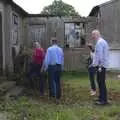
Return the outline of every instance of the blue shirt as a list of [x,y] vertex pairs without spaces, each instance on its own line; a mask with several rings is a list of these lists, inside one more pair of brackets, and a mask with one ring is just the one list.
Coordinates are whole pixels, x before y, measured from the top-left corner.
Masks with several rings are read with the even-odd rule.
[[61,64],[63,68],[64,60],[64,54],[62,48],[61,48],[57,45],[52,45],[52,46],[48,48],[46,53],[44,63],[45,69],[49,68],[48,67],[48,65],[52,65]]
[[93,60],[93,65],[96,66],[101,66],[105,68],[107,68],[109,64],[109,48],[108,44],[104,39],[100,37],[97,42],[96,46],[95,47],[95,52]]

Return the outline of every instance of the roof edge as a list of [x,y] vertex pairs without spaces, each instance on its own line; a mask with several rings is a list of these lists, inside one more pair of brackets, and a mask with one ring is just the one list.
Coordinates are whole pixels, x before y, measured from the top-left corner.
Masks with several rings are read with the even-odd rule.
[[99,5],[101,7],[112,3],[118,0],[110,0],[106,2]]
[[93,8],[88,16],[90,17],[94,17],[92,16],[97,17],[98,15],[98,13],[100,9],[100,6],[98,5],[94,7]]

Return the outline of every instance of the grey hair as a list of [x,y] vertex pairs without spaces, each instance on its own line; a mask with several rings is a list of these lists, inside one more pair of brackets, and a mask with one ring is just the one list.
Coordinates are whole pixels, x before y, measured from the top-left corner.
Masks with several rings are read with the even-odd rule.
[[100,31],[96,29],[92,31],[92,34],[97,34],[95,35],[101,36]]

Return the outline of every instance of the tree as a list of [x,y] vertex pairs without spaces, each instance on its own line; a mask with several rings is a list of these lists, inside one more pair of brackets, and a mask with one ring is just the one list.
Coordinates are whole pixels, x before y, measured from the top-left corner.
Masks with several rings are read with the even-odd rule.
[[65,3],[61,0],[54,0],[52,4],[48,6],[44,7],[43,12],[42,10],[41,14],[49,15],[62,16],[79,16],[78,12],[75,11],[74,7],[70,5]]

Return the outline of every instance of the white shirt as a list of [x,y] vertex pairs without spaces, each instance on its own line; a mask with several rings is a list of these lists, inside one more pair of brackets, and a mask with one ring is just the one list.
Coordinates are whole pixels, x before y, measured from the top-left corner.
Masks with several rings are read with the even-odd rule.
[[93,60],[93,65],[96,66],[101,66],[105,68],[107,68],[109,64],[109,48],[108,44],[104,39],[100,37],[97,42],[96,46],[95,47],[95,52]]

